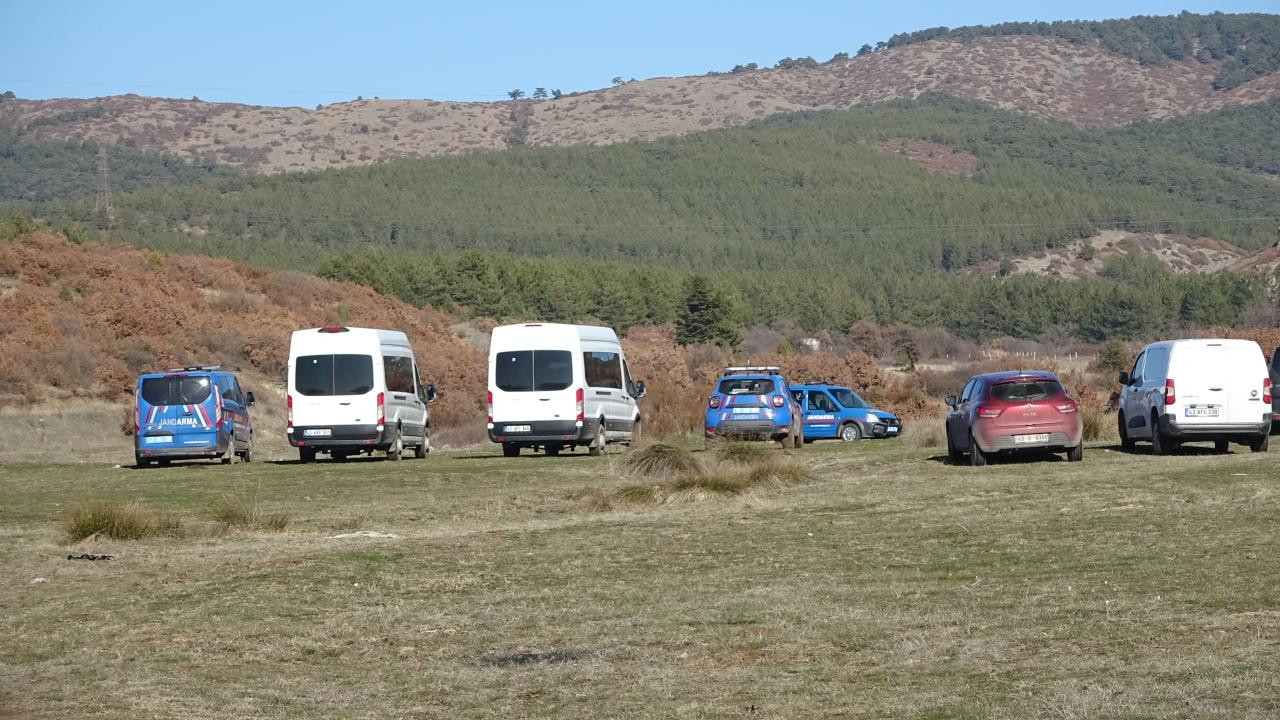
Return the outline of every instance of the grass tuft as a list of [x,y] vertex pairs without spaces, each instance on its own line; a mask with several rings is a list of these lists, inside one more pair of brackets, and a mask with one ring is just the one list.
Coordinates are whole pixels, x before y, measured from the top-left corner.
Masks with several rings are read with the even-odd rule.
[[768,449],[764,444],[756,442],[734,441],[728,441],[719,445],[715,451],[720,460],[734,463],[747,464],[759,462],[768,457]]
[[217,500],[211,505],[209,512],[213,519],[226,527],[250,530],[283,531],[290,522],[290,515],[282,512],[265,512],[256,500],[240,496],[226,496]]
[[676,446],[664,443],[655,443],[628,453],[623,460],[624,466],[633,473],[645,477],[666,477],[699,472],[698,460],[688,451]]
[[1097,407],[1087,406],[1081,408],[1082,432],[1083,441],[1089,442],[1096,441],[1102,438],[1106,428],[1109,426],[1108,419],[1103,409]]
[[62,527],[71,541],[76,542],[98,535],[117,540],[134,540],[167,534],[176,534],[180,528],[180,521],[174,516],[153,513],[135,502],[121,503],[99,502],[73,508],[67,512],[62,521]]

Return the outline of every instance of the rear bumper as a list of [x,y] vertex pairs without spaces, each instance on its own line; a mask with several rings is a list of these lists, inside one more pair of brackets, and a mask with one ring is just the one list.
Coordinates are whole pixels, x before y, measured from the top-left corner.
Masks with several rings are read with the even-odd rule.
[[[1081,444],[1083,432],[1082,423],[1077,415],[1072,422],[1057,422],[1036,427],[1021,427],[997,426],[988,422],[975,422],[973,429],[974,438],[981,449],[985,452],[1019,451],[1024,450],[1045,450],[1058,451],[1073,448]],[[1029,435],[1048,435],[1048,439],[1041,442],[1017,442],[1016,437]]]
[[[139,459],[163,459],[167,460],[206,459],[220,457],[226,453],[228,444],[232,442],[232,433],[198,433],[186,438],[181,434],[173,435],[173,444],[144,444],[144,437],[134,436],[135,457]],[[186,444],[189,440],[193,444]]]
[[788,425],[779,425],[774,420],[764,419],[754,419],[750,420],[722,420],[717,425],[705,427],[707,437],[723,436],[728,437],[772,437],[790,434],[790,429]]
[[1160,416],[1159,424],[1162,435],[1176,439],[1225,439],[1235,437],[1253,437],[1269,434],[1271,430],[1273,417],[1272,413],[1265,413],[1260,421],[1255,423],[1197,423],[1193,424],[1179,423],[1176,416],[1167,414]]
[[[595,422],[589,425],[578,421],[530,421],[524,422],[510,421],[490,424],[488,428],[489,439],[495,443],[540,444],[548,442],[572,442],[589,441],[595,439]],[[530,429],[526,431],[509,432],[508,428],[526,426]]]
[[[290,446],[313,448],[324,450],[333,449],[384,449],[391,444],[391,428],[384,426],[381,431],[377,425],[347,425],[316,427],[295,427],[287,435]],[[308,436],[308,431],[328,430],[330,434],[326,436]]]

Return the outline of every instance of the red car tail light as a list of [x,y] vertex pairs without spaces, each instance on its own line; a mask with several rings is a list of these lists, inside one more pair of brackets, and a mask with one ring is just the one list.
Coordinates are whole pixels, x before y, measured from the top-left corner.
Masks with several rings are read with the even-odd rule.
[[1175,383],[1173,379],[1167,379],[1165,384],[1164,403],[1166,405],[1173,405],[1176,401]]
[[376,399],[377,409],[377,424],[380,428],[385,425],[385,415],[384,394],[383,392],[379,392]]
[[996,418],[1003,412],[1002,408],[983,406],[978,409],[977,415],[981,418]]
[[1262,402],[1269,404],[1272,402],[1273,392],[1273,385],[1272,381],[1269,377],[1263,379],[1263,393]]
[[710,396],[708,400],[708,407],[711,409],[716,409],[720,408],[721,400],[719,396]]
[[493,393],[489,390],[486,394],[487,416],[487,420],[489,423],[493,423]]
[[582,388],[577,388],[575,393],[576,405],[576,421],[583,421],[585,416],[584,389]]
[[783,396],[779,395],[774,395],[772,398],[772,405],[776,408],[780,408],[784,406],[785,400]]
[[1054,405],[1059,412],[1066,414],[1078,412],[1078,404],[1073,400],[1068,399],[1065,402]]
[[287,427],[290,431],[294,427],[293,422],[294,419],[293,414],[293,401],[291,395],[287,395]]

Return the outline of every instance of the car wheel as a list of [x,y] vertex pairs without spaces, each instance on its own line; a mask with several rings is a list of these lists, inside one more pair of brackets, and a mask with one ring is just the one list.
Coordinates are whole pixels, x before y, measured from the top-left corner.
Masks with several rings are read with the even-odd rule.
[[847,442],[856,441],[862,439],[862,434],[860,426],[856,423],[847,423],[841,427],[840,434],[840,440]]
[[414,456],[417,459],[422,459],[426,458],[429,452],[429,431],[424,428],[424,433],[422,441],[419,445],[415,447]]
[[400,428],[397,427],[391,443],[386,452],[388,461],[400,461],[404,450],[403,437]]
[[1152,423],[1151,427],[1152,435],[1151,441],[1152,445],[1152,454],[1160,456],[1169,454],[1173,449],[1171,441],[1162,434],[1160,430],[1157,415],[1153,412],[1151,418]]
[[1135,445],[1135,441],[1128,435],[1127,423],[1125,418],[1123,412],[1117,413],[1118,431],[1122,449],[1126,451],[1130,451],[1134,449]]
[[1080,462],[1083,458],[1083,441],[1078,445],[1069,449],[1066,455],[1067,462]]
[[793,449],[803,449],[806,442],[802,427],[797,434],[793,436]]
[[963,454],[958,451],[955,446],[948,431],[946,433],[947,455],[948,460],[951,464],[956,465],[960,464],[963,459]]
[[502,452],[504,457],[517,457],[520,452],[520,446],[513,443],[502,443]]
[[299,448],[299,463],[304,464],[309,463],[314,461],[316,456],[316,450],[312,448]]
[[158,466],[166,468],[171,466],[171,460],[167,459],[158,459]]
[[1251,452],[1257,453],[1268,452],[1269,435],[1264,434],[1252,440],[1249,445]]
[[249,464],[252,460],[253,450],[253,437],[250,433],[249,443],[245,450],[241,455],[241,461]]
[[1227,453],[1229,450],[1229,441],[1224,439],[1215,440],[1214,444],[1214,448],[1216,452],[1221,453]]
[[988,459],[986,455],[979,446],[971,433],[969,437],[969,456],[971,466],[978,467],[987,465]]
[[588,449],[589,455],[596,456],[603,454],[607,443],[605,435],[605,424],[602,418],[598,424],[596,434],[591,443]]
[[135,464],[136,468],[141,469],[149,468],[151,463],[150,459],[139,457],[135,457]]
[[235,444],[234,433],[228,440],[228,445],[226,451],[220,459],[222,465],[229,465],[233,463],[237,457],[235,450]]
[[554,457],[559,455],[562,448],[560,445],[547,445],[544,449],[545,455]]

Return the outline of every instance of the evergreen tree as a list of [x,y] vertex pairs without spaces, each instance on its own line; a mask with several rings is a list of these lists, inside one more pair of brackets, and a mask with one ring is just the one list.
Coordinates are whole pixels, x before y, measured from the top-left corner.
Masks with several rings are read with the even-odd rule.
[[681,345],[705,343],[714,343],[729,347],[737,346],[741,339],[741,328],[733,317],[733,307],[724,292],[712,287],[704,275],[691,275],[685,282],[683,289],[683,299],[676,321],[676,342]]

